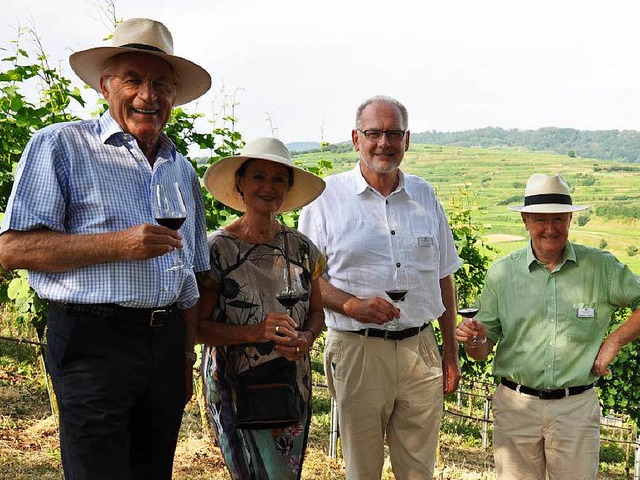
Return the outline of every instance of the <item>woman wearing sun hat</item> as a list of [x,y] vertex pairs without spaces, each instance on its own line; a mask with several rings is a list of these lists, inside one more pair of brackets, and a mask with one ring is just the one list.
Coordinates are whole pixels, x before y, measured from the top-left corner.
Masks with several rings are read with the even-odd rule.
[[[204,185],[214,197],[229,207],[244,213],[239,219],[209,236],[211,270],[200,276],[201,306],[198,339],[204,344],[202,366],[205,395],[210,419],[232,479],[288,479],[300,478],[311,417],[311,374],[309,354],[313,342],[325,326],[320,292],[317,279],[324,269],[324,257],[307,237],[277,221],[276,214],[298,209],[315,199],[324,190],[324,180],[294,165],[285,146],[275,138],[258,138],[248,143],[239,155],[224,158],[209,168],[204,177]],[[275,275],[283,265],[292,265],[292,275],[300,278],[304,292],[287,314],[277,300]]]

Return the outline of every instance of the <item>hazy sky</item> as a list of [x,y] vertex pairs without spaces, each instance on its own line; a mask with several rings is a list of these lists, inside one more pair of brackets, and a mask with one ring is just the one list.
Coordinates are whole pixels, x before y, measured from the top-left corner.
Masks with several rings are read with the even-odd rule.
[[[374,94],[394,95],[408,107],[411,131],[451,131],[491,126],[526,129],[550,126],[584,129],[640,129],[640,2],[633,0],[326,0],[313,2],[304,0],[116,0],[117,18],[148,17],[163,21],[173,33],[175,53],[202,65],[213,75],[214,87],[195,107],[205,113],[220,111],[225,96],[236,101],[237,128],[246,138],[272,134],[267,115],[283,141],[319,141],[322,134],[327,142],[347,141],[358,103]],[[70,52],[101,45],[110,28],[99,15],[100,0],[4,0],[0,20],[0,45],[15,39],[17,25],[34,25],[51,60],[61,61],[64,73],[80,84],[67,63]]]

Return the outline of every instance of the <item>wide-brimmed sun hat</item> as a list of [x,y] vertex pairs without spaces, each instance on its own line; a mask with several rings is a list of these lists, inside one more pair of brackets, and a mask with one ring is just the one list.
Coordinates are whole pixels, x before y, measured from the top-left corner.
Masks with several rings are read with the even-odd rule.
[[218,200],[224,204],[236,210],[244,212],[247,208],[242,197],[236,188],[236,171],[247,159],[260,159],[275,162],[292,168],[294,173],[293,184],[288,191],[285,199],[277,213],[295,210],[306,205],[318,197],[323,191],[326,183],[319,177],[295,165],[291,159],[289,151],[280,140],[268,137],[260,137],[248,142],[238,155],[225,157],[209,167],[206,171],[204,177],[204,184],[207,190]]
[[177,78],[178,84],[175,105],[182,105],[203,95],[211,87],[211,78],[208,72],[195,63],[173,54],[173,39],[171,33],[164,24],[154,20],[143,18],[134,18],[123,21],[115,29],[110,47],[97,47],[73,53],[69,58],[70,64],[75,73],[88,85],[100,93],[100,79],[108,60],[116,55],[128,52],[135,52],[148,54],[160,57],[172,66]]
[[525,189],[524,206],[513,206],[507,207],[511,210],[529,213],[566,213],[584,210],[590,207],[585,205],[573,205],[568,184],[560,174],[553,175],[553,176],[542,174],[533,174],[528,180]]

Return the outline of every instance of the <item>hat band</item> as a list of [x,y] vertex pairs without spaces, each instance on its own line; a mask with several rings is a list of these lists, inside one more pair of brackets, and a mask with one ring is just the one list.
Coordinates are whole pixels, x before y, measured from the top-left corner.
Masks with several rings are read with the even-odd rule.
[[132,48],[146,50],[159,52],[163,53],[167,53],[166,52],[156,47],[150,45],[134,43],[130,43],[130,44],[121,45],[120,48]]
[[570,195],[558,194],[540,194],[536,195],[526,196],[524,202],[525,206],[543,204],[559,204],[572,205],[572,201]]

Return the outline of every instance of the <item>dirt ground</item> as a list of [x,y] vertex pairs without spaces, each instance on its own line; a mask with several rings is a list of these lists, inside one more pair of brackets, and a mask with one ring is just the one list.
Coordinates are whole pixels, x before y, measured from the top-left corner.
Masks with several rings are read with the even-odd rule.
[[[62,480],[57,429],[46,391],[42,385],[41,379],[9,367],[0,369],[0,480]],[[228,480],[222,457],[209,436],[203,429],[197,401],[193,398],[186,408],[174,464],[174,480]],[[485,451],[467,434],[454,435],[442,433],[435,479],[444,480],[495,480],[491,451]],[[326,417],[324,426],[314,416],[302,478],[306,480],[333,480],[344,479],[344,470],[342,460],[328,457],[328,435],[326,431]],[[619,479],[632,478],[621,473],[602,471],[599,479]],[[387,464],[382,479],[389,480],[394,478]]]
[[[0,371],[0,479],[23,480],[58,480],[62,478],[57,427],[45,389],[40,384],[39,379],[32,379],[16,371],[4,369]],[[174,465],[174,480],[228,480],[228,476],[220,453],[202,426],[197,401],[193,398],[187,407],[180,434]],[[343,468],[340,462],[329,458],[321,446],[311,445],[308,451],[303,478],[314,479],[332,479],[344,478]]]
[[[62,479],[57,428],[45,389],[38,378],[30,378],[19,371],[0,370],[0,479],[23,480],[58,480]],[[193,398],[187,407],[180,435],[174,466],[174,480],[225,480],[229,478],[219,451],[203,428],[197,401]],[[328,457],[328,439],[314,418],[302,478],[323,480],[344,479],[343,461]],[[491,479],[491,476],[480,476],[477,470],[469,476],[460,476],[464,473],[457,470],[451,461],[449,466],[436,478],[449,479]],[[387,471],[383,478],[388,480],[394,477]],[[483,469],[483,465],[472,465],[474,469]],[[447,449],[442,450],[447,455]]]

